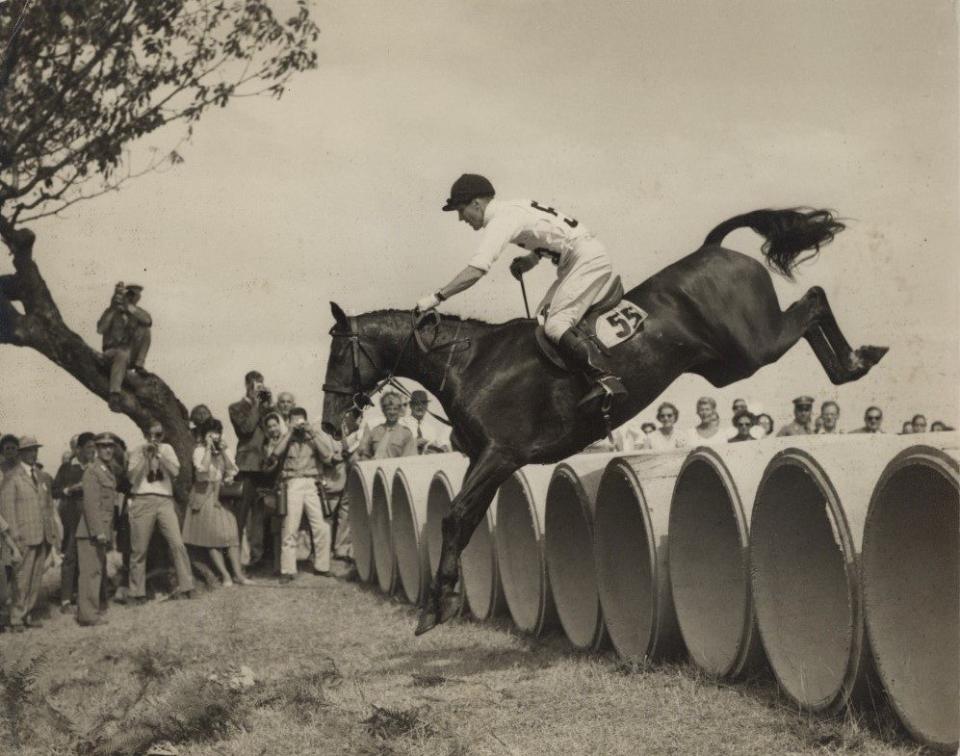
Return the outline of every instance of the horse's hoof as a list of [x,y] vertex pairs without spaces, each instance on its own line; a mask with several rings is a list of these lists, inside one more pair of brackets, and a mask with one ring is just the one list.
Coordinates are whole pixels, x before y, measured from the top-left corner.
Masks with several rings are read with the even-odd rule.
[[438,623],[444,623],[458,616],[462,612],[463,603],[461,594],[457,593],[451,593],[443,596],[440,600],[440,615]]
[[435,627],[437,625],[436,616],[436,612],[432,609],[424,608],[419,615],[418,622],[415,632],[415,636],[419,636],[424,634]]
[[863,377],[881,360],[888,350],[888,347],[862,346],[853,352],[847,370],[847,374],[841,382],[842,383],[854,381]]
[[868,369],[878,363],[885,355],[889,351],[889,347],[869,346],[863,346],[856,350],[856,355],[861,364]]

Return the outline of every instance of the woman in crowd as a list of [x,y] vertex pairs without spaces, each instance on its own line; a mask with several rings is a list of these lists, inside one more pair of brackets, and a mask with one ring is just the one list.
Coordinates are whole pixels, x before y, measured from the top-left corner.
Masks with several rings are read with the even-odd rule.
[[[223,423],[211,417],[201,427],[203,439],[196,447],[193,455],[194,481],[190,494],[183,529],[183,540],[185,544],[209,549],[210,558],[216,568],[220,572],[224,586],[231,586],[235,582],[244,585],[252,583],[243,573],[240,561],[240,542],[238,525],[234,513],[220,501],[220,490],[222,483],[231,483],[238,470],[222,439]],[[222,555],[222,549],[227,549],[227,554],[233,573],[233,580]]]
[[678,419],[678,411],[675,405],[665,401],[658,407],[657,418],[661,425],[657,430],[647,435],[644,448],[659,451],[687,447],[686,440],[683,434],[676,431],[675,426]]
[[771,416],[765,413],[762,413],[756,416],[754,430],[756,431],[755,438],[762,438],[772,436],[775,428],[774,422]]
[[729,442],[740,442],[756,440],[751,432],[755,425],[756,420],[752,414],[747,410],[740,410],[733,416],[733,424],[736,429],[736,435],[729,439]]
[[725,436],[720,431],[719,416],[716,410],[716,402],[713,398],[704,396],[697,400],[696,412],[701,422],[689,432],[689,440],[688,445],[693,446],[715,444],[726,440]]
[[202,426],[213,416],[206,404],[199,404],[192,408],[189,414],[189,418],[194,439],[197,444],[203,443],[203,439]]

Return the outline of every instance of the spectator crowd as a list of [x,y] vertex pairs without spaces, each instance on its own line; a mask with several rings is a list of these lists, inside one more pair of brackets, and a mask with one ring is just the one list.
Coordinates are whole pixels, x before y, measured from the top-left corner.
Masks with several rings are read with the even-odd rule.
[[[744,399],[734,399],[731,408],[732,430],[723,430],[715,398],[704,396],[697,400],[695,411],[698,423],[685,431],[677,428],[680,410],[670,402],[662,402],[656,409],[656,423],[637,417],[616,429],[609,438],[597,442],[589,448],[594,451],[616,451],[663,450],[759,440],[770,436],[815,435],[854,433],[887,433],[883,427],[883,410],[876,406],[869,406],[864,413],[862,426],[846,431],[842,429],[840,421],[841,411],[839,403],[831,399],[823,400],[815,417],[816,400],[810,396],[798,396],[793,401],[793,420],[777,430],[773,418],[765,412],[752,412]],[[910,420],[904,422],[898,434],[910,434],[954,430],[939,419],[928,426],[925,415],[917,414]]]
[[[228,417],[239,442],[234,452],[225,444],[223,423],[203,404],[188,413],[193,443],[186,509],[178,515],[175,496],[182,465],[159,420],[148,421],[143,439],[130,446],[114,433],[82,432],[73,437],[53,478],[37,460],[42,444],[33,436],[6,434],[0,440],[0,631],[20,632],[42,626],[41,585],[48,568],[59,567],[58,609],[84,626],[105,625],[110,602],[134,607],[149,601],[148,559],[155,559],[157,543],[167,550],[169,592],[153,590],[153,596],[181,600],[193,598],[196,564],[204,563],[225,587],[251,585],[248,572],[276,577],[282,586],[293,581],[305,556],[314,575],[331,576],[331,560],[340,560],[348,573],[352,562],[346,482],[348,464],[355,459],[375,459],[450,451],[448,430],[429,413],[427,392],[413,391],[408,400],[392,390],[380,395],[384,422],[333,436],[312,422],[291,392],[280,392],[275,400],[260,371],[248,372],[243,397],[229,406]],[[110,310],[100,319],[111,339],[104,351],[111,369],[110,408],[121,404],[121,388],[128,372],[143,373],[145,348],[139,352],[124,346],[123,325],[131,324],[130,335],[145,329],[137,303],[142,287],[134,286],[129,295],[118,285]]]
[[[225,587],[246,586],[269,575],[285,586],[297,578],[298,562],[308,560],[310,573],[331,577],[331,560],[340,560],[348,572],[352,561],[346,476],[351,461],[450,452],[450,432],[429,410],[429,395],[417,389],[406,398],[391,390],[379,396],[384,422],[329,433],[313,422],[291,392],[272,393],[260,371],[246,373],[243,397],[228,406],[228,417],[238,441],[234,452],[224,443],[224,424],[202,403],[189,412],[192,445],[189,475],[159,419],[145,422],[144,437],[130,447],[115,433],[85,431],[74,436],[53,478],[37,460],[41,444],[34,436],[6,434],[0,437],[0,629],[20,632],[41,626],[41,585],[48,567],[59,566],[59,610],[84,626],[103,625],[111,601],[135,607],[150,600],[149,561],[157,558],[157,544],[166,549],[170,570],[161,570],[168,599],[187,600],[194,596],[194,573],[201,563]],[[757,441],[772,435],[843,434],[840,404],[830,399],[821,402],[815,417],[815,398],[801,395],[793,400],[793,420],[776,431],[772,417],[737,398],[731,406],[732,428],[723,428],[715,399],[706,395],[695,403],[696,424],[682,431],[679,408],[668,401],[658,405],[656,423],[636,417],[590,450],[664,450],[710,444]],[[111,410],[123,409],[123,384],[148,376],[144,362],[150,345],[151,316],[139,306],[143,286],[118,283],[98,324],[109,377],[107,393]],[[953,430],[918,413],[901,427],[900,434]],[[870,405],[863,414],[863,424],[849,433],[884,433],[882,409]],[[188,489],[186,507],[178,512],[175,493]]]

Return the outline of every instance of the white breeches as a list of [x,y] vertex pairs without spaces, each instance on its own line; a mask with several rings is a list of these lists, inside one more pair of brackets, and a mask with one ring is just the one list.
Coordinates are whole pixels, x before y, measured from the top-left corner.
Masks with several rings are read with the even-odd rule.
[[604,245],[594,238],[580,240],[573,253],[568,256],[558,268],[558,277],[543,299],[538,309],[538,319],[543,323],[545,335],[556,344],[565,332],[581,320],[590,306],[607,294],[613,279],[613,269]]

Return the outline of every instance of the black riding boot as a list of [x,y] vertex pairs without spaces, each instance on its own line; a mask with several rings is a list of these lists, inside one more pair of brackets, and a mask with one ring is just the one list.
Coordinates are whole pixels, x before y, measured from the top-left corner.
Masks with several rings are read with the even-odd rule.
[[608,395],[613,397],[622,396],[628,393],[621,380],[606,369],[602,353],[595,343],[581,334],[576,329],[570,328],[562,335],[558,347],[563,357],[573,363],[595,386],[578,402],[578,407],[583,407],[597,399],[603,398]]

